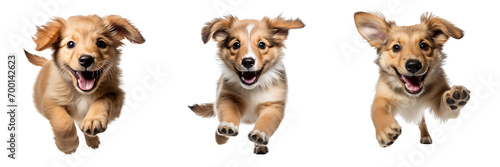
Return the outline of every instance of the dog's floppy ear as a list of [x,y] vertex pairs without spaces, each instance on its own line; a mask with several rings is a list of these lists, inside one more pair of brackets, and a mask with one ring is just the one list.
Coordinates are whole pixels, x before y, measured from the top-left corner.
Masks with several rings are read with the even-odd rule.
[[33,41],[37,44],[36,49],[37,51],[41,51],[46,49],[54,45],[59,39],[61,32],[62,29],[65,23],[65,20],[61,18],[57,17],[50,22],[46,23],[47,24],[40,27],[37,27],[37,32],[33,38]]
[[441,46],[443,46],[446,41],[451,37],[456,39],[460,39],[464,36],[463,31],[455,26],[451,23],[444,19],[437,17],[433,16],[435,15],[424,13],[421,17],[421,23],[427,26],[427,27],[432,33],[432,37],[437,44]]
[[297,29],[305,27],[305,24],[299,19],[288,19],[290,20],[284,19],[281,15],[273,19],[266,18],[268,17],[263,18],[264,21],[267,21],[268,24],[273,31],[272,38],[276,40],[276,42],[282,42],[286,39],[288,35],[288,31],[291,29]]
[[130,42],[134,43],[141,44],[145,42],[145,40],[137,29],[126,19],[116,15],[110,15],[103,18],[104,21],[104,25],[108,27],[110,32],[112,33],[112,36],[114,36],[118,38],[118,40],[121,40],[125,38],[129,40]]
[[358,31],[363,37],[363,38],[367,40],[372,47],[379,48],[384,44],[387,39],[387,36],[392,25],[396,25],[395,24],[394,22],[387,22],[384,17],[384,16],[380,14],[362,12],[358,12],[354,14],[354,18],[356,26]]
[[238,18],[230,15],[223,18],[217,18],[210,22],[207,22],[203,28],[202,31],[201,36],[202,34],[202,40],[205,44],[212,38],[217,42],[221,41],[225,39],[229,36],[229,32],[228,31],[230,27],[234,21],[238,20]]

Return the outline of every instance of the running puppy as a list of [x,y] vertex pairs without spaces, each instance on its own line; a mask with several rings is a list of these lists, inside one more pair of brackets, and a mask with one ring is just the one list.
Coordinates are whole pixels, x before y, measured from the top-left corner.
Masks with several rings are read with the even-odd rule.
[[95,15],[88,16],[73,16],[65,20],[61,18],[56,18],[39,28],[35,36],[36,50],[40,51],[50,48],[54,51],[52,55],[53,60],[49,61],[42,57],[25,52],[28,59],[32,64],[42,67],[34,87],[34,102],[39,112],[48,119],[53,129],[55,142],[59,150],[67,154],[75,153],[79,143],[75,122],[84,133],[87,145],[92,148],[98,148],[100,142],[97,134],[104,132],[110,122],[119,116],[124,99],[124,92],[119,88],[121,71],[118,67],[120,56],[119,47],[124,43],[120,41],[126,38],[133,43],[141,44],[145,42],[139,31],[130,24],[126,19],[113,15],[102,18]]
[[425,144],[431,144],[432,140],[425,124],[424,112],[427,108],[443,121],[458,117],[461,110],[470,98],[470,91],[463,86],[449,86],[444,72],[441,66],[446,56],[442,53],[443,46],[449,37],[459,39],[463,37],[463,32],[451,23],[441,18],[426,14],[422,15],[420,24],[409,26],[398,26],[393,22],[387,22],[381,14],[358,12],[353,16],[359,33],[368,41],[371,46],[376,48],[379,56],[376,62],[380,68],[380,76],[376,88],[376,94],[371,110],[372,119],[376,130],[376,138],[381,147],[387,147],[394,143],[402,131],[400,126],[394,118],[395,115],[400,115],[407,121],[419,124],[421,136],[420,143]]
[[217,116],[220,122],[215,134],[217,144],[225,144],[230,137],[238,135],[240,122],[247,123],[255,123],[254,129],[248,134],[249,140],[255,143],[254,154],[266,154],[268,150],[267,145],[270,138],[276,130],[284,116],[284,112],[287,94],[287,80],[284,66],[282,61],[284,42],[290,29],[297,29],[305,26],[300,19],[286,20],[280,17],[272,19],[266,17],[261,20],[240,20],[236,17],[228,16],[224,18],[218,18],[206,24],[201,33],[203,42],[207,43],[212,37],[218,44],[219,49],[218,56],[223,61],[222,74],[218,82],[216,103],[196,104],[190,107],[196,114],[205,117]]

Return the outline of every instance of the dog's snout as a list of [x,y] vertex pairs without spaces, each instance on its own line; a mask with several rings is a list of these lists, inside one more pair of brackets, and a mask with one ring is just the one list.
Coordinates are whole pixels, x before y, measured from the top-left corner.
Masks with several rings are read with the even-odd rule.
[[93,64],[94,60],[94,58],[92,56],[88,55],[81,55],[79,58],[79,64],[84,67],[88,67]]
[[411,59],[407,61],[405,65],[407,71],[409,71],[409,72],[414,74],[415,73],[416,73],[422,69],[422,64],[419,60],[413,59]]
[[249,69],[254,66],[255,62],[256,61],[252,58],[243,58],[242,61],[242,66],[243,66],[248,69]]

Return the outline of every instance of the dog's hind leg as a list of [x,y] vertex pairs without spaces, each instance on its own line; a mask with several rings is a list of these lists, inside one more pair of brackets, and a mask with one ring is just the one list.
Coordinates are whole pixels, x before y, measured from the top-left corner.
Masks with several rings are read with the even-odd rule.
[[269,151],[268,147],[264,145],[258,145],[256,144],[254,148],[254,154],[267,154]]
[[425,124],[425,119],[423,116],[422,119],[419,125],[420,132],[421,136],[420,143],[423,144],[432,144],[432,139],[427,129],[426,122]]
[[67,112],[64,107],[58,105],[52,102],[50,98],[44,98],[43,105],[43,111],[44,115],[49,121],[52,127],[54,134],[55,143],[59,150],[67,154],[70,154],[75,152],[79,144],[79,140],[77,134],[76,127],[74,121],[71,117]]
[[215,137],[217,144],[221,145],[227,143],[227,142],[229,139],[229,137],[221,135],[220,135],[218,131],[215,132]]
[[86,143],[89,147],[93,149],[97,149],[99,147],[100,143],[99,137],[97,136],[90,136],[85,134],[84,136],[85,136]]

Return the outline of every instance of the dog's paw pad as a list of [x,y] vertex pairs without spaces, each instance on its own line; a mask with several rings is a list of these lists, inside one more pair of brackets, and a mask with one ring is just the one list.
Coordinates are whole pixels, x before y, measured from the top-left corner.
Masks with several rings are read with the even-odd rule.
[[378,141],[380,146],[383,147],[387,147],[393,144],[394,144],[395,140],[401,135],[402,131],[402,129],[397,122],[395,122],[390,126],[385,128],[381,128],[381,130],[377,130],[377,141]]
[[217,132],[219,135],[226,136],[237,136],[238,134],[238,126],[234,125],[234,123],[228,122],[220,122],[219,126],[218,127]]
[[453,86],[450,90],[449,89],[445,95],[445,101],[451,110],[456,110],[466,105],[468,101],[470,98],[470,91],[465,88],[466,87],[460,86]]
[[269,151],[269,150],[267,146],[259,145],[255,145],[254,152],[254,154],[263,155],[268,153]]
[[253,129],[248,135],[249,140],[253,142],[257,145],[267,145],[269,141],[269,135],[268,135],[264,132],[262,132],[256,129]]
[[105,131],[107,127],[107,123],[105,118],[102,118],[96,117],[94,118],[83,118],[85,119],[81,122],[81,126],[80,127],[82,131],[83,132],[87,135],[92,136],[96,136],[96,135]]

